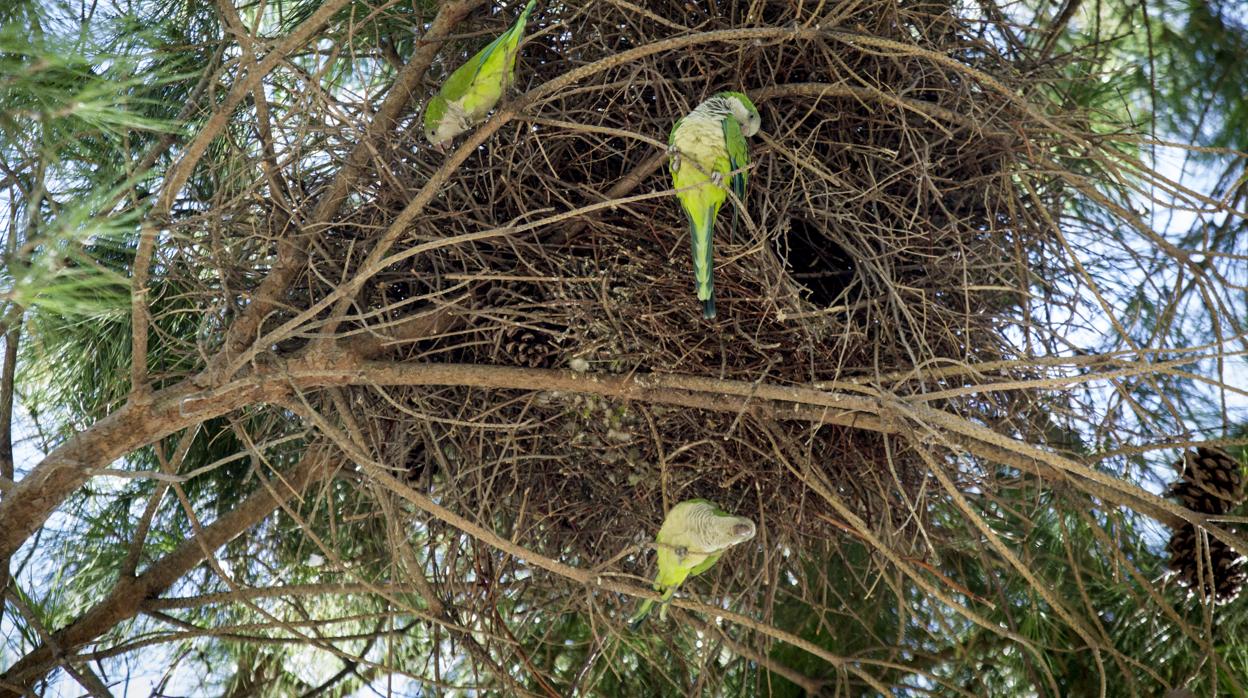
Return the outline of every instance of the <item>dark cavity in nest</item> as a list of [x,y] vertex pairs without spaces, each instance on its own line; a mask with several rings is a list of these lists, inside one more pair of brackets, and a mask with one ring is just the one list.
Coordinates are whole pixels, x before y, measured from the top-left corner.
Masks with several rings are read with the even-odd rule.
[[825,307],[834,303],[849,288],[855,277],[856,267],[852,256],[843,248],[827,237],[819,226],[801,217],[795,217],[790,220],[789,228],[773,242],[773,249],[791,278],[807,292],[809,301],[818,306]]

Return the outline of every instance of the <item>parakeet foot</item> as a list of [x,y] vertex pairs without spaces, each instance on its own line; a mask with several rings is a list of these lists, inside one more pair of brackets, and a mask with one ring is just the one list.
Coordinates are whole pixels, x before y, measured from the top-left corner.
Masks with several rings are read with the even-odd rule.
[[724,176],[721,172],[712,172],[710,178],[711,183],[718,187],[723,188]]
[[668,147],[666,152],[670,161],[670,169],[673,173],[679,171],[681,163],[681,156],[679,151],[674,144]]

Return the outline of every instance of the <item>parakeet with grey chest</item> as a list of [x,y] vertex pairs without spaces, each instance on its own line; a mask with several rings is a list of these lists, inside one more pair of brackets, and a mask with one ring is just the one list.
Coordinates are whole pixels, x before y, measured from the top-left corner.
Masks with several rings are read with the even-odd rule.
[[675,124],[669,136],[669,149],[673,154],[669,171],[681,205],[689,221],[693,255],[696,295],[703,305],[703,317],[710,320],[716,316],[713,276],[713,230],[718,211],[727,198],[727,189],[731,190],[739,202],[744,203],[748,178],[745,168],[749,162],[747,139],[757,133],[761,125],[761,118],[756,107],[745,94],[738,92],[720,92],[706,100]]
[[[665,618],[668,603],[677,589],[688,577],[700,574],[714,565],[727,548],[752,539],[755,534],[755,525],[750,519],[729,514],[714,503],[704,499],[691,499],[677,504],[669,511],[656,537],[658,569],[653,588],[662,593],[660,617]],[[636,630],[652,610],[655,601],[648,599],[641,604],[638,611],[630,620],[630,628]]]
[[516,58],[529,16],[538,0],[530,0],[513,25],[452,73],[426,107],[424,114],[424,133],[429,142],[440,149],[458,135],[484,120],[514,80]]

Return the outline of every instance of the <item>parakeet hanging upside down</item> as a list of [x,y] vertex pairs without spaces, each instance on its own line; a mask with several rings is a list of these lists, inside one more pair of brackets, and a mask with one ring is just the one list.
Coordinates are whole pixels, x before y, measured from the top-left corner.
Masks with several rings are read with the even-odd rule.
[[739,201],[744,202],[748,176],[744,169],[749,161],[746,139],[758,132],[762,122],[757,108],[745,94],[738,92],[720,92],[701,103],[689,114],[675,124],[669,136],[669,150],[674,152],[670,167],[674,187],[679,191],[677,196],[690,222],[697,298],[703,303],[703,317],[711,320],[716,314],[713,281],[713,230],[718,211],[726,199],[725,179]]
[[441,147],[455,137],[483,120],[514,80],[517,51],[529,16],[538,0],[530,0],[513,25],[452,73],[426,107],[424,115],[425,137],[435,146]]
[[[695,576],[712,567],[727,548],[752,539],[755,534],[755,524],[749,519],[728,514],[714,503],[703,499],[692,499],[677,504],[669,511],[656,537],[658,569],[653,589],[662,593],[661,618],[665,618],[667,605],[678,587],[690,576]],[[630,628],[636,630],[651,611],[654,601],[646,599],[630,621]]]

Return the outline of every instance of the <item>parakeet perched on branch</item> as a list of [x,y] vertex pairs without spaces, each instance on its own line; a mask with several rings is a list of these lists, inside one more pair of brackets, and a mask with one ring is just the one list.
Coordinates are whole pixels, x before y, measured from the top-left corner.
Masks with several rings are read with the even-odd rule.
[[745,94],[738,92],[720,92],[701,103],[688,115],[676,122],[669,136],[669,151],[673,153],[670,168],[674,187],[679,191],[677,196],[690,222],[697,298],[703,303],[703,317],[709,319],[716,316],[713,282],[713,230],[718,211],[727,198],[726,186],[730,188],[740,202],[744,202],[748,177],[745,168],[749,161],[746,139],[759,131],[761,120],[758,110]]
[[[662,593],[661,618],[665,618],[667,605],[678,587],[690,576],[696,576],[713,566],[726,548],[753,539],[756,525],[749,519],[728,514],[714,503],[703,499],[692,499],[677,504],[668,513],[656,537],[658,570],[653,589]],[[630,628],[636,630],[651,611],[654,601],[646,599],[630,621]]]
[[523,36],[528,18],[538,0],[530,0],[513,25],[452,73],[426,107],[424,114],[425,137],[435,146],[441,147],[485,118],[514,80],[515,66],[519,42]]

